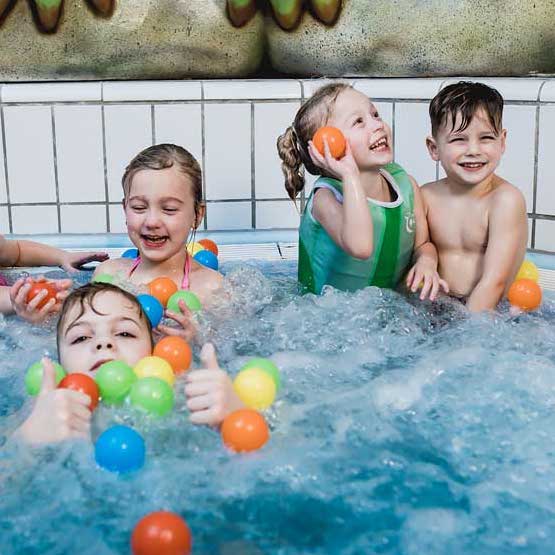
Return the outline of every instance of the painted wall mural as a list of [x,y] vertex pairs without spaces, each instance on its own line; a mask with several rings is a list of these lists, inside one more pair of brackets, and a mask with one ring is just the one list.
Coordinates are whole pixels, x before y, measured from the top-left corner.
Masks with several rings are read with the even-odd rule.
[[402,0],[208,0],[0,0],[0,80],[147,79],[218,77],[243,77],[273,74],[299,76],[362,76],[527,75],[537,73],[555,73],[555,2],[550,0]]

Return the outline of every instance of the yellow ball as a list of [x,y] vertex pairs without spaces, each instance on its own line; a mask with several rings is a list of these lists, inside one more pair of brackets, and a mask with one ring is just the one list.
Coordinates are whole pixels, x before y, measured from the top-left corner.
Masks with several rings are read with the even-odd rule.
[[188,251],[190,255],[194,257],[199,251],[204,250],[205,250],[204,246],[197,242],[192,242],[187,245],[187,251]]
[[528,260],[524,260],[516,276],[515,281],[521,279],[529,279],[538,282],[539,276],[539,272],[537,266],[532,262]]
[[135,373],[139,379],[147,377],[155,377],[163,380],[171,386],[173,386],[175,380],[175,376],[171,365],[165,360],[156,356],[149,356],[143,358],[135,365],[134,370]]
[[240,372],[236,377],[233,383],[235,391],[243,403],[249,408],[257,410],[263,410],[269,407],[273,403],[276,393],[276,388],[275,383],[271,376],[266,372],[258,368],[248,368]]

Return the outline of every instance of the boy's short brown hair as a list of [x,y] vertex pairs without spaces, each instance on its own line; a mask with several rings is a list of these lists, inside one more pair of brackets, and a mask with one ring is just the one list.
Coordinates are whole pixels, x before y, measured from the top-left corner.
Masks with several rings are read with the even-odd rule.
[[80,304],[80,311],[78,318],[82,317],[87,304],[94,312],[98,313],[93,305],[94,299],[99,293],[106,292],[112,292],[123,296],[135,306],[139,315],[140,319],[146,323],[152,348],[154,347],[152,332],[152,327],[149,319],[144,312],[140,303],[134,295],[114,285],[106,283],[93,282],[75,289],[65,300],[62,306],[57,324],[57,335],[58,357],[59,360],[59,346],[62,329],[65,323],[68,312],[76,305]]
[[462,115],[459,128],[455,131],[463,131],[468,127],[479,108],[484,110],[495,133],[499,134],[502,128],[503,98],[497,90],[482,83],[466,81],[462,81],[444,87],[432,100],[429,107],[432,131],[432,135],[436,137],[439,129],[442,125],[450,123],[453,129],[458,114]]

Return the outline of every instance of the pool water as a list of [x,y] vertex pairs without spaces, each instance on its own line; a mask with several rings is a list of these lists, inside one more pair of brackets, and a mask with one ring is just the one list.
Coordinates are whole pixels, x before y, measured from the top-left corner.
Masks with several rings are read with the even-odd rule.
[[162,508],[182,513],[193,531],[193,554],[251,555],[268,554],[467,554],[552,553],[555,540],[555,303],[548,298],[538,312],[512,318],[504,305],[497,314],[468,315],[457,302],[445,299],[433,304],[406,298],[395,292],[371,288],[352,294],[330,291],[320,297],[297,295],[294,263],[225,264],[227,293],[213,312],[202,314],[201,337],[214,341],[221,362],[233,375],[250,356],[270,356],[282,370],[283,389],[267,416],[273,431],[269,442],[261,451],[243,456],[227,452],[215,430],[189,425],[180,380],[176,383],[177,407],[168,418],[150,419],[129,408],[98,408],[94,418],[94,436],[113,423],[125,423],[139,430],[147,443],[147,462],[142,470],[123,477],[96,468],[92,446],[82,441],[35,450],[5,440],[27,408],[23,379],[26,366],[47,352],[55,354],[53,328],[31,328],[10,317],[0,322],[0,389],[0,541],[1,554],[126,554],[133,526],[145,513]]

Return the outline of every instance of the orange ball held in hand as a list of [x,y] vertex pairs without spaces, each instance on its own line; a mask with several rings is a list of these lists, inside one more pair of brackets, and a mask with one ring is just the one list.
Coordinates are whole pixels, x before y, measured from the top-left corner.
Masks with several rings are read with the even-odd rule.
[[89,396],[91,400],[89,407],[92,412],[98,406],[99,396],[99,389],[95,381],[90,376],[79,373],[71,373],[63,378],[58,385],[58,388],[66,388],[81,392]]
[[190,555],[192,544],[191,532],[185,521],[175,513],[167,511],[157,511],[149,514],[145,516],[137,523],[132,534],[131,541],[131,547],[133,555]]
[[154,348],[153,355],[161,358],[165,360],[169,363],[176,374],[183,372],[189,369],[192,358],[192,350],[188,343],[182,338],[175,336],[167,336],[158,342]]
[[525,311],[534,310],[540,306],[542,298],[542,294],[540,286],[534,281],[530,279],[519,279],[512,284],[508,292],[508,299],[511,304]]
[[26,301],[28,303],[43,290],[47,290],[47,295],[37,306],[38,310],[44,307],[51,298],[55,299],[58,291],[56,285],[52,283],[48,282],[41,282],[34,282],[31,287],[27,295]]
[[207,250],[211,252],[216,256],[220,255],[219,254],[219,250],[217,244],[213,241],[209,239],[202,239],[197,242],[200,244]]
[[264,445],[269,439],[269,431],[265,419],[257,411],[250,409],[239,409],[228,415],[224,420],[221,427],[221,434],[224,444],[230,449],[237,452],[246,452],[258,449]]
[[154,297],[165,307],[166,307],[168,299],[179,289],[172,279],[165,277],[160,277],[153,280],[149,283],[149,290],[150,294]]
[[329,147],[331,155],[336,159],[340,159],[344,156],[346,149],[346,141],[344,136],[338,128],[327,126],[318,129],[314,135],[313,140],[313,144],[323,157],[325,155],[324,142],[325,140]]

